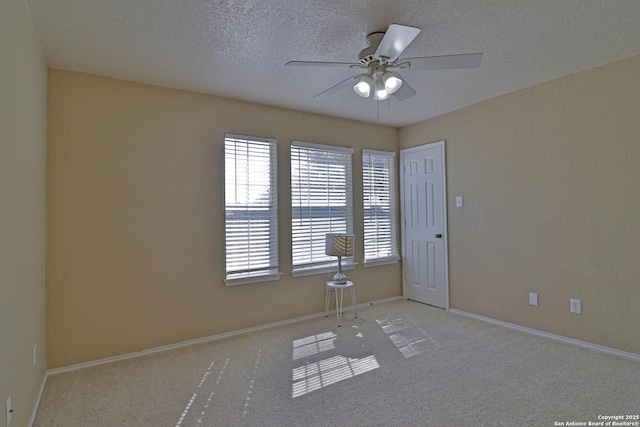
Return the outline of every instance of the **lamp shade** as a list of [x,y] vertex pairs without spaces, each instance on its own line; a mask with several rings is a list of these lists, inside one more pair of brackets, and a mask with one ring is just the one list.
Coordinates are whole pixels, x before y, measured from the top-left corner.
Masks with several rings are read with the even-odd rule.
[[373,99],[379,101],[385,100],[389,98],[390,94],[386,89],[384,84],[380,78],[376,80],[374,92]]
[[402,85],[402,80],[392,72],[387,72],[381,76],[387,93],[392,94],[398,91]]
[[364,98],[370,97],[371,88],[373,85],[373,79],[368,75],[363,75],[359,80],[353,88],[356,94]]
[[341,257],[348,257],[353,256],[354,246],[354,235],[338,234],[326,234],[326,245],[325,254],[327,255]]

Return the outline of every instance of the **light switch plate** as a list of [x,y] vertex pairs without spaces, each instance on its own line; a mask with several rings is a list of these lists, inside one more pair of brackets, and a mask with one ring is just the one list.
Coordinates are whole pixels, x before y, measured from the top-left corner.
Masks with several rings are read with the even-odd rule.
[[463,207],[463,197],[461,196],[456,196],[456,207]]
[[529,304],[533,306],[537,306],[538,304],[538,297],[537,293],[529,293]]

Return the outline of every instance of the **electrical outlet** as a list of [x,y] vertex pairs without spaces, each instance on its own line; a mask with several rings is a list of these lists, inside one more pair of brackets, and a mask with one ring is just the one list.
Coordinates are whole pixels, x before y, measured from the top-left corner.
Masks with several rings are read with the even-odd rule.
[[11,397],[8,397],[7,401],[6,402],[6,426],[9,427],[9,426],[11,422],[13,409],[12,408]]
[[570,312],[573,313],[577,314],[581,314],[581,300],[579,299],[570,298]]
[[529,293],[529,304],[533,306],[537,306],[538,304],[538,297],[537,293]]

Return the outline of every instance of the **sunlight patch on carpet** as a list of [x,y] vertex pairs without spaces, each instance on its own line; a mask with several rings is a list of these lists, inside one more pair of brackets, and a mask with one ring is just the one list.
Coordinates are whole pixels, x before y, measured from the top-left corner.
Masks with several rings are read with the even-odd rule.
[[292,391],[292,397],[295,398],[338,382],[343,381],[373,370],[379,368],[378,360],[372,355],[361,359],[355,358],[349,358],[340,355],[294,368],[292,378],[293,382]]
[[334,341],[337,337],[335,333],[331,332],[325,332],[327,333],[318,334],[299,339],[293,340],[293,359],[295,360],[324,352],[335,349]]
[[[183,423],[187,414],[192,408],[192,406],[198,395],[198,394],[203,387],[208,378],[213,372],[214,361],[212,361],[207,369],[203,375],[196,389],[196,392],[192,394],[190,401],[188,402],[175,427],[180,427]],[[202,420],[208,409],[210,404],[213,397],[214,392],[211,392],[209,395],[204,408],[201,412],[197,423],[201,424]],[[223,376],[229,361],[228,357],[224,364],[216,381],[216,384],[218,384]]]
[[424,352],[432,346],[439,347],[439,343],[426,333],[422,328],[418,327],[414,321],[406,314],[404,318],[388,319],[376,320],[379,325],[387,334],[392,334],[388,336],[404,357],[408,358]]
[[253,374],[253,379],[251,379],[245,400],[243,411],[243,418],[246,418],[250,404],[250,401],[252,396],[258,370],[260,363],[262,353],[259,349],[256,361],[254,365]]

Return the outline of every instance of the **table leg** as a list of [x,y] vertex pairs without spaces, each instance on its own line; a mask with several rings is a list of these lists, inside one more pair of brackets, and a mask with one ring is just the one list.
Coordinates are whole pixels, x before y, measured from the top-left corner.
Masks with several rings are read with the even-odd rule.
[[330,296],[333,289],[328,286],[326,286],[325,293],[325,317],[328,317],[328,312],[330,300]]
[[351,287],[352,299],[353,307],[354,305],[355,318],[357,318],[357,306],[355,292],[355,287],[353,284]]
[[[342,308],[343,294],[343,288],[338,288],[340,289],[335,289],[336,308],[338,323],[338,327],[341,327]],[[338,291],[340,291],[340,300],[338,300]]]

